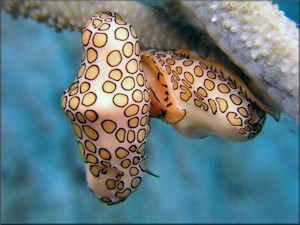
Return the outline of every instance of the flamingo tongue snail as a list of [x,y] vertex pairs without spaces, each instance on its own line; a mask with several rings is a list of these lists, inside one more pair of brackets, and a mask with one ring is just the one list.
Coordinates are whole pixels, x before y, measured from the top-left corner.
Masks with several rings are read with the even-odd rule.
[[264,123],[266,116],[265,110],[260,109],[264,107],[254,96],[240,78],[222,66],[212,61],[204,60],[192,54],[187,50],[181,49],[182,50],[156,51],[141,52],[142,61],[145,74],[150,86],[151,103],[150,112],[151,116],[157,117],[170,124],[180,133],[184,136],[192,138],[202,138],[209,135],[216,135],[234,141],[245,141],[253,138],[260,132]]
[[146,137],[149,132],[149,108],[150,102],[149,87],[142,71],[139,43],[134,28],[129,24],[123,21],[117,14],[113,15],[108,12],[100,12],[90,18],[84,27],[82,35],[83,53],[81,65],[76,80],[64,93],[62,97],[62,105],[74,128],[82,158],[85,164],[88,186],[95,196],[105,203],[112,204],[122,201],[139,186],[146,170],[144,149]]
[[149,120],[150,116],[159,118],[173,126],[177,131],[186,136],[194,138],[200,138],[210,135],[217,135],[235,141],[244,141],[254,137],[261,131],[266,115],[264,108],[239,78],[220,65],[210,61],[203,60],[193,55],[187,50],[170,50],[166,52],[151,50],[144,52],[140,52],[139,41],[135,29],[128,23],[123,21],[119,14],[107,12],[98,12],[89,19],[82,30],[83,55],[79,71],[75,80],[64,92],[61,98],[61,104],[72,125],[76,135],[79,149],[85,166],[88,187],[98,199],[110,205],[124,201],[140,184],[147,169],[146,164],[145,146],[146,138],[150,131]]

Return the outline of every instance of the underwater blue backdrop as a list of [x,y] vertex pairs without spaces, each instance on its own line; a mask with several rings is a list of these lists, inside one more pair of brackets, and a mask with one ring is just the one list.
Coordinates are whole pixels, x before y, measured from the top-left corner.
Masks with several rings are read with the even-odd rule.
[[[53,28],[49,28],[30,19],[20,19],[14,20],[7,14],[2,11],[1,18],[1,145],[1,223],[30,223],[146,223],[229,223],[260,222],[276,223],[299,222],[299,127],[291,119],[284,115],[279,123],[269,116],[262,132],[255,140],[243,143],[235,143],[216,137],[210,137],[200,140],[191,140],[180,136],[168,125],[156,119],[151,120],[151,132],[148,138],[146,149],[149,169],[161,177],[146,176],[138,190],[123,203],[115,206],[108,206],[98,201],[87,188],[83,166],[71,125],[60,107],[60,94],[73,81],[78,70],[81,57],[80,32],[68,32],[56,33]],[[280,8],[284,9],[287,15],[299,23],[299,1],[289,2],[279,2]]]

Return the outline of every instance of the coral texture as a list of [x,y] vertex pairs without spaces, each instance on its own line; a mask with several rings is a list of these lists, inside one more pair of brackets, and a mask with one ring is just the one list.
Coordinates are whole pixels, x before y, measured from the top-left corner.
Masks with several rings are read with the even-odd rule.
[[128,1],[124,2],[112,1],[70,1],[62,2],[40,1],[8,1],[3,3],[5,10],[15,16],[30,17],[38,21],[46,23],[50,26],[55,26],[57,30],[67,29],[72,30],[80,30],[86,18],[99,10],[108,10],[118,13],[135,27],[140,37],[142,49],[153,48],[167,49],[174,48],[186,48],[210,59],[215,59],[236,72],[241,68],[248,79],[251,87],[257,96],[274,111],[278,110],[286,113],[299,122],[299,96],[298,92],[299,82],[298,78],[299,70],[298,42],[299,34],[295,24],[285,17],[278,7],[270,2],[247,2],[181,1],[170,3],[166,2],[165,8],[146,5],[139,2]]
[[188,47],[195,48],[196,40],[192,43],[190,42],[193,38],[188,36],[194,35],[196,38],[197,33],[189,33],[188,31],[191,26],[186,23],[181,23],[173,24],[170,17],[165,10],[160,7],[154,7],[135,1],[52,1],[4,1],[4,8],[15,17],[20,16],[25,17],[29,17],[39,22],[43,22],[59,31],[66,29],[70,31],[78,31],[80,32],[87,19],[98,11],[108,11],[115,12],[121,15],[123,19],[129,22],[134,27],[138,27],[138,34],[140,37],[141,47],[145,49],[152,48],[168,48],[186,48]]

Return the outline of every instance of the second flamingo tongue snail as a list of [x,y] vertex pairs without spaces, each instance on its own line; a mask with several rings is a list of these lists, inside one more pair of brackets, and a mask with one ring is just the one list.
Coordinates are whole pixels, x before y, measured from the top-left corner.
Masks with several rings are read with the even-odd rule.
[[149,122],[150,117],[157,117],[170,124],[181,134],[194,138],[201,138],[211,134],[235,141],[245,141],[253,138],[260,132],[265,121],[267,109],[253,96],[242,80],[222,66],[211,61],[203,60],[186,50],[154,51],[140,52],[139,42],[135,29],[117,14],[108,12],[99,12],[88,20],[82,31],[83,52],[81,65],[76,79],[63,94],[61,100],[62,107],[70,120],[75,131],[80,152],[85,165],[88,186],[97,198],[110,205],[125,200],[140,184],[147,169],[144,150],[146,138],[150,131]]

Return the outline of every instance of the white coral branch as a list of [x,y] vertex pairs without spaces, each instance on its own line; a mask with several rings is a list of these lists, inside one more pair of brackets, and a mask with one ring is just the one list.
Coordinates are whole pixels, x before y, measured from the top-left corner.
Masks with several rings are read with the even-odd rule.
[[270,2],[246,2],[242,1],[238,2],[208,1],[199,2],[193,1],[183,1],[181,10],[193,16],[194,24],[198,24],[205,29],[213,40],[234,63],[239,66],[250,79],[251,88],[267,103],[272,107],[276,107],[281,111],[285,112],[299,122],[299,31],[295,23],[285,17],[283,12],[279,10],[277,5],[274,5]]

